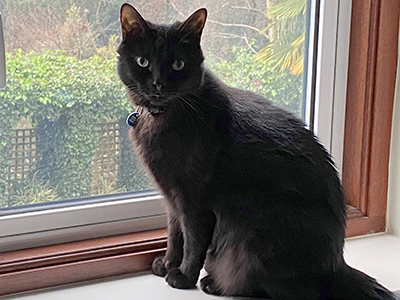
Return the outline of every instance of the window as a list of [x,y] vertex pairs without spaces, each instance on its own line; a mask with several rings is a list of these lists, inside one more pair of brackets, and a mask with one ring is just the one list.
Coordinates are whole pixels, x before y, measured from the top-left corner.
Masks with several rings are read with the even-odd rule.
[[[305,107],[316,113],[310,117],[303,115],[325,144],[334,154],[338,153],[339,163],[342,167],[343,184],[350,203],[348,234],[355,235],[384,229],[387,185],[387,167],[390,138],[391,115],[397,56],[398,20],[400,5],[397,1],[366,0],[336,1],[309,1],[307,9],[312,17],[317,16],[318,25],[305,37],[314,47],[305,52],[310,68],[305,69],[305,79],[301,84],[317,90],[314,96],[309,92],[306,102],[298,101],[293,111],[301,114]],[[0,270],[0,280],[9,286],[3,293],[92,279],[89,269],[96,268],[97,278],[141,270],[147,267],[153,256],[161,252],[165,244],[162,230],[148,235],[125,235],[75,243],[74,251],[60,245],[41,248],[40,253],[19,251],[7,254],[4,265]],[[72,207],[69,201],[59,201],[50,209],[48,204],[27,207],[3,209],[0,230],[11,232],[17,228],[18,220],[30,224],[28,217],[46,220],[40,216],[54,214],[52,224],[66,222],[56,230],[48,230],[45,225],[40,231],[28,233],[24,227],[17,234],[1,238],[3,250],[55,242],[53,238],[58,236],[58,242],[100,236],[131,232],[133,223],[139,228],[144,229],[146,224],[158,228],[163,226],[163,211],[153,212],[151,206],[158,207],[159,196],[152,192],[142,192],[134,197],[130,194],[111,196],[105,195],[90,199],[78,200],[81,205]],[[218,33],[224,46],[231,40],[240,41],[235,51],[237,56],[229,57],[244,70],[251,67],[246,61],[246,56],[255,50],[259,53],[262,48],[251,40],[250,35],[261,36],[254,29],[259,28],[243,22],[232,26],[250,30],[231,33],[224,30],[239,20],[231,11],[252,10],[257,16],[253,20],[264,17],[263,9],[248,6],[248,1],[228,5],[230,18],[223,20],[214,19],[207,26],[215,25],[215,31],[208,31],[209,35]],[[229,65],[224,65],[224,58],[210,58],[210,67],[221,65],[217,72],[231,72]],[[143,2],[143,9],[138,8],[145,18],[151,19],[151,11],[159,12],[148,2]],[[133,208],[144,209],[144,214],[138,212],[133,219],[130,215],[120,218],[120,213]],[[54,269],[61,274],[70,274],[74,269],[78,276],[65,276],[63,280],[54,277]],[[247,78],[250,89],[262,89],[254,78]],[[24,280],[25,274],[42,274],[41,279],[29,281]],[[177,19],[186,17],[194,10],[186,6],[183,15],[177,12]],[[169,5],[159,4],[173,11],[180,1],[169,1]],[[4,5],[15,2],[2,0],[1,4],[4,13]],[[103,210],[111,208],[116,210],[106,215]],[[72,217],[80,214],[83,218],[81,222]],[[67,226],[69,220],[76,222],[73,227]],[[213,44],[219,53],[221,44]],[[197,7],[208,6],[203,0]],[[25,258],[17,259],[19,253]],[[273,4],[280,1],[266,1]],[[213,17],[210,9],[210,21]],[[222,7],[216,13],[221,14]],[[88,215],[94,215],[90,221]],[[313,57],[318,57],[315,64]],[[342,158],[342,142],[344,150]],[[204,44],[207,36],[205,31]],[[325,104],[329,111],[324,110]]]
[[[133,109],[128,102],[124,88],[116,73],[116,50],[120,37],[119,10],[122,2],[118,0],[110,1],[13,1],[1,0],[0,4],[4,15],[6,55],[8,76],[7,87],[0,95],[5,114],[1,128],[2,174],[0,181],[0,228],[1,247],[2,251],[55,243],[165,227],[165,217],[161,206],[156,206],[161,197],[153,192],[151,183],[135,158],[127,133],[126,117]],[[139,1],[134,4],[145,18],[161,23],[167,23],[186,18],[199,7],[206,6],[210,14],[201,40],[207,66],[228,84],[257,92],[300,117],[306,117],[303,91],[304,65],[306,30],[306,15],[310,16],[311,1],[301,0],[292,8],[290,1],[232,1],[226,3],[182,1],[167,2],[153,1]],[[27,22],[18,22],[22,18]]]

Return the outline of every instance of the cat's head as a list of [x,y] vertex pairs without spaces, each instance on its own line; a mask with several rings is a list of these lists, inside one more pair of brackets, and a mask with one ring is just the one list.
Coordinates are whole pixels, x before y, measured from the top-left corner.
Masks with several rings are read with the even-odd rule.
[[147,106],[166,106],[168,102],[195,91],[200,87],[203,75],[203,62],[204,58],[200,46],[200,39],[207,15],[206,9],[199,9],[183,22],[177,22],[169,26],[153,24],[142,17],[135,8],[128,4],[124,4],[121,8],[121,17],[122,41],[117,50],[119,54],[118,70],[120,78],[127,87],[136,105]]

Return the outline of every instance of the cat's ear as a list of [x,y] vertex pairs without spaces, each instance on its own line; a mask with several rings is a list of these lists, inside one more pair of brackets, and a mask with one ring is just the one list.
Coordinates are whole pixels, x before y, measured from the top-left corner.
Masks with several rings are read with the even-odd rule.
[[201,35],[206,21],[207,15],[207,11],[205,8],[201,8],[195,12],[185,21],[179,26],[179,29],[183,30],[187,30],[188,29],[192,31],[198,39],[200,42]]
[[124,41],[128,35],[139,36],[143,35],[144,31],[148,28],[146,22],[136,9],[128,3],[126,3],[121,6],[120,17],[121,26],[122,32],[122,37]]

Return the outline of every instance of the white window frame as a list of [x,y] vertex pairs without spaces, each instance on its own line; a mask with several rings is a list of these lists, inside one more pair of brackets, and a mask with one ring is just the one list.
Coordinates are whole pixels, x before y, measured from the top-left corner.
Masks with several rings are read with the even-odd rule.
[[400,180],[400,29],[399,32],[399,40],[396,85],[393,117],[392,130],[389,165],[388,192],[387,224],[387,228],[386,231],[393,234],[398,237],[400,237],[400,185],[398,184]]
[[340,174],[342,170],[345,117],[346,98],[348,71],[348,61],[350,34],[352,0],[323,0],[321,3],[317,61],[315,100],[314,123],[314,132],[321,142],[332,155],[338,170]]
[[0,217],[0,252],[60,243],[112,235],[162,228],[166,228],[166,216],[162,204],[162,196],[151,192],[150,195],[141,195],[137,197],[127,194],[124,198],[117,200],[101,201],[94,203],[88,203],[80,205],[69,205],[65,207],[58,208],[54,208],[50,205],[44,206],[42,210],[11,214]]
[[[79,205],[52,208],[34,211],[30,211],[0,216],[0,252],[98,237],[161,228],[166,227],[166,217],[162,202],[162,196],[153,194],[143,196],[139,192],[138,196],[125,195],[123,199],[98,202]],[[347,76],[347,69],[351,6],[351,0],[320,0],[321,10],[320,14],[316,77],[315,106],[315,125],[314,130],[321,141],[334,156],[339,169],[341,169],[341,164],[343,143],[345,99]]]

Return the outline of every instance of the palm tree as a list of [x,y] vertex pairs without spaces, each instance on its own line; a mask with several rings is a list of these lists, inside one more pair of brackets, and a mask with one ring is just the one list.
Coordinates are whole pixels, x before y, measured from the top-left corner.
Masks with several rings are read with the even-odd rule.
[[303,73],[304,44],[305,36],[305,26],[306,0],[282,0],[268,8],[266,12],[266,16],[269,20],[269,25],[263,30],[269,33],[270,43],[261,50],[256,56],[256,60],[265,60],[272,63],[274,68],[280,71],[287,69],[292,73],[296,75]]

